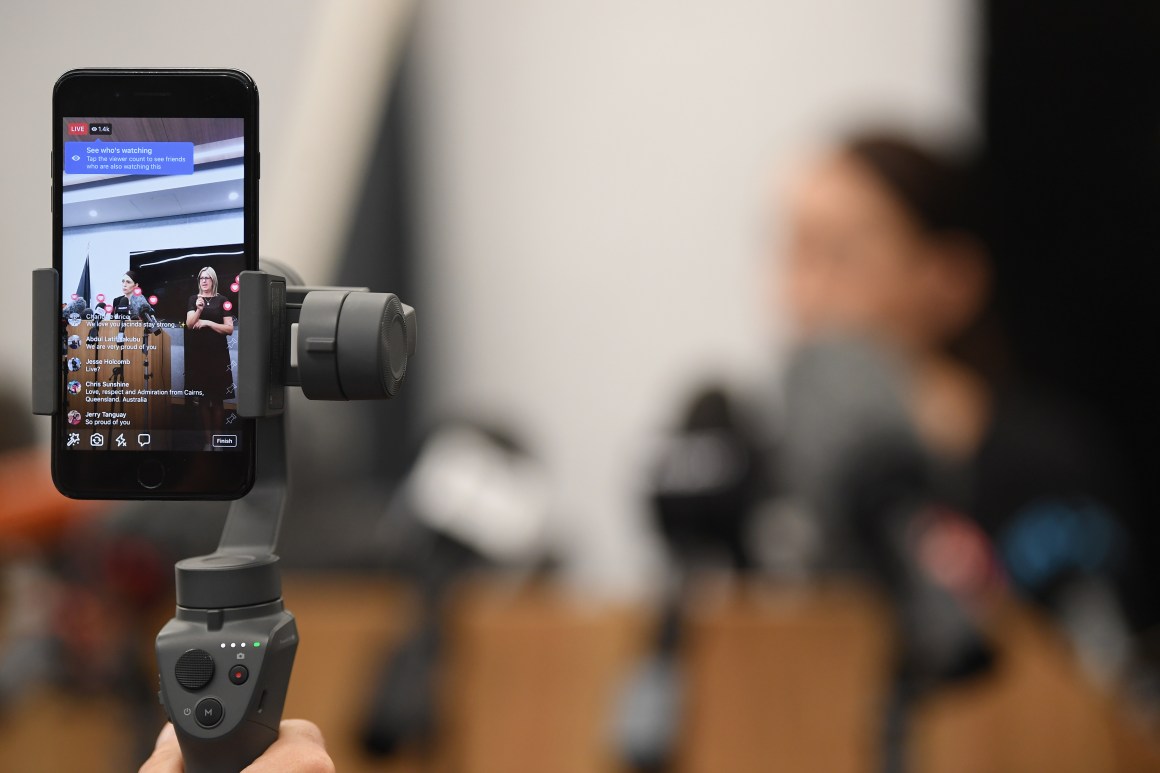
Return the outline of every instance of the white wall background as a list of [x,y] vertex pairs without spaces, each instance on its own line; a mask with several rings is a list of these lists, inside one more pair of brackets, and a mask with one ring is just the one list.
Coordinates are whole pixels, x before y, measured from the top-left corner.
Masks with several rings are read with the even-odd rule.
[[745,383],[770,363],[770,330],[759,289],[765,189],[805,144],[865,121],[890,121],[926,135],[971,132],[973,21],[967,0],[834,0],[695,2],[664,0],[557,0],[553,2],[426,0],[419,13],[416,87],[421,197],[422,381],[432,414],[477,410],[513,419],[547,459],[561,506],[559,527],[579,578],[588,586],[628,592],[646,586],[651,557],[637,487],[649,436],[670,421],[696,381],[714,377]]

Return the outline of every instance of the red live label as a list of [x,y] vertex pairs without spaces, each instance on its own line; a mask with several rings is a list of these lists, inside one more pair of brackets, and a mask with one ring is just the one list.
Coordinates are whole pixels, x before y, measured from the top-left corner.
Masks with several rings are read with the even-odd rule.
[[88,133],[88,127],[87,123],[81,122],[68,122],[68,134],[73,135],[83,135]]

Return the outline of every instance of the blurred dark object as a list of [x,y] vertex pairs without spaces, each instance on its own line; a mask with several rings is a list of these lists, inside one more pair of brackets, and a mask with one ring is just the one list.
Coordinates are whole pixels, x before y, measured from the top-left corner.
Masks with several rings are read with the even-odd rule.
[[621,690],[614,716],[614,741],[622,759],[638,770],[663,770],[669,763],[678,734],[682,692],[679,657],[686,594],[701,570],[716,569],[738,574],[748,573],[755,565],[750,531],[755,510],[771,493],[769,453],[743,407],[721,387],[709,386],[696,392],[678,429],[664,439],[650,476],[652,514],[671,558],[670,591],[664,599],[653,652],[637,665]]
[[26,404],[13,398],[9,392],[0,389],[0,415],[4,416],[4,421],[0,423],[0,454],[19,449],[30,447],[34,440],[34,429],[31,415]]
[[[983,6],[982,106],[989,197],[995,213],[991,237],[997,270],[998,303],[1020,362],[1029,375],[1110,419],[1113,445],[1125,452],[1118,468],[1126,481],[1124,502],[1113,502],[1130,540],[1142,557],[1160,554],[1160,488],[1153,483],[1160,461],[1159,370],[1151,364],[1151,331],[1157,329],[1155,295],[1150,269],[1160,255],[1160,97],[1154,83],[1160,68],[1160,5],[1150,1],[1047,0],[1013,3],[992,0]],[[1140,631],[1160,625],[1160,595],[1156,594],[1160,562],[1141,560],[1124,586],[1133,627]]]
[[[285,567],[342,571],[357,568],[373,571],[381,561],[368,538],[382,512],[382,505],[406,473],[420,435],[416,421],[429,368],[413,366],[406,375],[410,386],[389,402],[327,403],[307,400],[291,389],[290,464],[294,472],[280,539],[279,555]],[[375,292],[392,292],[404,299],[418,296],[413,270],[419,258],[414,236],[414,161],[417,145],[409,129],[414,120],[411,94],[414,87],[411,35],[399,40],[402,46],[374,136],[368,139],[367,154],[335,276],[305,276],[310,282],[369,288]],[[321,534],[317,527],[323,517],[329,528]],[[432,328],[424,327],[424,336],[433,336]]]
[[752,510],[772,491],[767,452],[743,408],[720,387],[706,387],[699,391],[689,405],[679,429],[665,440],[651,475],[652,504],[657,526],[677,561],[678,571],[685,572],[703,563],[716,564],[741,573],[754,567],[748,531]]
[[547,486],[538,463],[511,433],[476,422],[455,421],[439,426],[424,443],[411,470],[391,500],[376,536],[388,570],[413,585],[419,597],[418,623],[412,633],[395,649],[382,671],[361,732],[364,746],[372,755],[395,755],[403,750],[429,747],[437,731],[436,677],[441,660],[445,606],[453,589],[470,575],[486,571],[529,577],[549,568]]
[[784,430],[779,445],[788,495],[799,498],[823,525],[823,551],[818,568],[825,572],[856,572],[876,581],[896,605],[900,648],[898,670],[899,689],[915,696],[946,682],[977,674],[989,665],[992,652],[960,593],[983,585],[992,567],[984,560],[976,565],[980,576],[953,587],[923,562],[919,547],[925,531],[940,525],[935,516],[952,517],[939,494],[935,462],[922,447],[912,427],[904,401],[905,389],[901,363],[892,360],[887,352],[866,341],[834,339],[799,347],[785,371]]

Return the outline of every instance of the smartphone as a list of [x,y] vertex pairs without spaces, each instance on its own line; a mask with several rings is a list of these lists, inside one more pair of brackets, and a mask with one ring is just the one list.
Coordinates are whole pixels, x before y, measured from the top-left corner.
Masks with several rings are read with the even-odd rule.
[[258,201],[258,92],[250,76],[235,70],[132,70],[88,69],[69,71],[56,82],[53,95],[52,186],[53,258],[61,283],[59,410],[53,420],[52,472],[56,487],[68,497],[102,499],[233,499],[251,488],[254,471],[254,423],[237,415],[238,274],[257,267]]

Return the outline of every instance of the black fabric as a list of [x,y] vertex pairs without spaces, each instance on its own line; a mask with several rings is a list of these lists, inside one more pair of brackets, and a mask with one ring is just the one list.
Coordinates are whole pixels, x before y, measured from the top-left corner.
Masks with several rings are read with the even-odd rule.
[[1160,461],[1159,369],[1154,366],[1155,282],[1148,279],[1160,254],[1160,220],[1155,213],[1160,191],[1160,92],[1154,85],[1160,66],[1160,4],[1152,0],[1025,0],[1021,2],[990,0],[983,5],[980,63],[982,138],[986,147],[999,311],[1014,346],[1015,357],[1028,377],[1047,384],[1104,415],[1124,455],[1121,470],[1135,500],[1123,516],[1133,544],[1147,566],[1136,585],[1137,601],[1160,626],[1160,595],[1155,592],[1160,576],[1160,486],[1154,485]]
[[1115,588],[1134,627],[1146,626],[1147,611],[1134,604],[1132,587],[1140,569],[1140,553],[1131,538],[1125,516],[1134,510],[1130,488],[1114,443],[1104,426],[1070,401],[1036,390],[1007,388],[995,394],[990,425],[974,457],[965,464],[945,470],[943,492],[949,502],[974,517],[994,543],[1009,579],[1020,593],[1049,608],[1054,606],[1056,592],[1077,575],[1103,575]]

